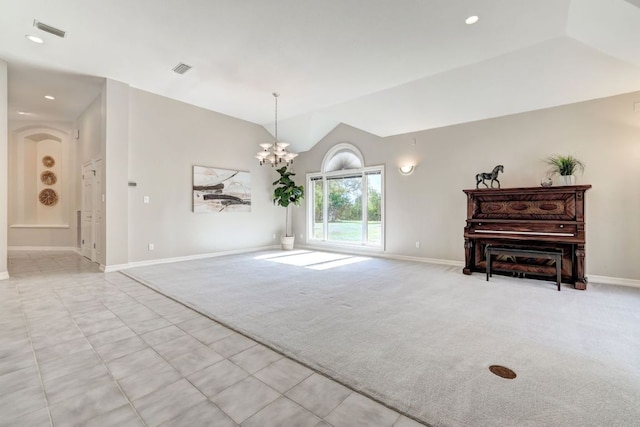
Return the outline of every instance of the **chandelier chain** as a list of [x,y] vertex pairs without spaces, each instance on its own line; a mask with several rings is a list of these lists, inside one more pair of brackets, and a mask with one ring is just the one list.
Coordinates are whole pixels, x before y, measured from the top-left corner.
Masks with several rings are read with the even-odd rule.
[[275,98],[275,140],[278,141],[278,96],[280,96],[276,93],[272,93]]

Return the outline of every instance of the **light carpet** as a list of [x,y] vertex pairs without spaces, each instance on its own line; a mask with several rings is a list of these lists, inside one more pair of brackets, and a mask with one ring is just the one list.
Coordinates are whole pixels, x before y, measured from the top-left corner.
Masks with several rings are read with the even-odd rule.
[[[495,276],[487,283],[483,274],[463,275],[460,268],[413,262],[305,251],[294,252],[269,251],[129,269],[126,274],[339,381],[425,423],[437,426],[567,426],[638,425],[640,410],[640,289],[590,284],[587,291],[578,291],[567,285],[558,293],[555,283]],[[494,364],[508,366],[518,374],[512,381],[490,374],[488,367]]]

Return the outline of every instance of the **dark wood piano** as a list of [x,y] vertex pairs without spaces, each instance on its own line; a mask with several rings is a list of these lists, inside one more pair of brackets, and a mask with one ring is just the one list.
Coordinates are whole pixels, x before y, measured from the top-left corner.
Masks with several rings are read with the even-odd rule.
[[[465,261],[464,274],[486,271],[485,249],[487,245],[515,249],[562,251],[561,273],[563,282],[575,284],[575,289],[586,290],[587,281],[585,274],[585,218],[584,205],[585,193],[592,185],[569,186],[463,190],[467,196],[467,218],[464,233]],[[502,257],[492,261],[492,271],[514,272],[533,278],[547,278],[555,274],[555,266],[548,264],[549,260],[520,257]]]

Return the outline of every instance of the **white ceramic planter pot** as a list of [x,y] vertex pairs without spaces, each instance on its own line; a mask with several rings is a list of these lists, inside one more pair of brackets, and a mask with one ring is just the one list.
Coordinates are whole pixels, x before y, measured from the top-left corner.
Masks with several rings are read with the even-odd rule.
[[575,175],[558,175],[557,178],[557,185],[562,186],[571,185],[575,185],[576,179]]
[[294,246],[295,236],[281,236],[281,244],[282,250],[292,250]]

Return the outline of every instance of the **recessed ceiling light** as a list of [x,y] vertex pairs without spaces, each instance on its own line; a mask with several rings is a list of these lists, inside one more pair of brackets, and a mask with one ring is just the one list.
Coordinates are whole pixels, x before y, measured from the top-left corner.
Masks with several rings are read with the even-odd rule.
[[17,114],[21,115],[25,115],[29,113],[22,111],[18,111]]
[[44,42],[45,41],[41,38],[34,35],[25,35],[26,38],[31,41],[38,44],[43,44]]
[[469,25],[474,24],[479,21],[479,17],[474,15],[475,16],[469,16],[465,21],[465,23]]
[[55,100],[55,97],[51,95],[46,95],[43,97],[49,100]]

